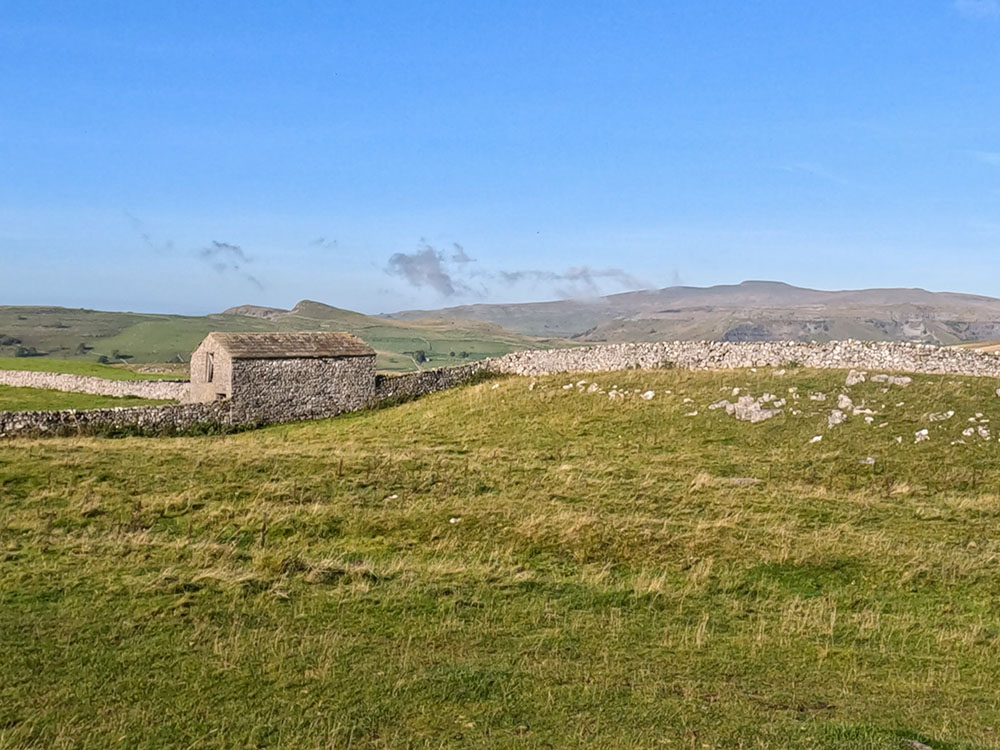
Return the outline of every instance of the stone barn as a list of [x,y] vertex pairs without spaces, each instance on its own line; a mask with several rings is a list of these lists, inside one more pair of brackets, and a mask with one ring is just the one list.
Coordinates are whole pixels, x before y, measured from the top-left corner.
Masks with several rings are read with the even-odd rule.
[[228,398],[234,409],[249,417],[267,421],[287,421],[291,419],[328,416],[363,408],[373,401],[375,394],[375,352],[359,338],[346,333],[333,332],[243,333],[214,332],[209,334],[192,354],[190,365],[190,399],[195,402],[209,402]]

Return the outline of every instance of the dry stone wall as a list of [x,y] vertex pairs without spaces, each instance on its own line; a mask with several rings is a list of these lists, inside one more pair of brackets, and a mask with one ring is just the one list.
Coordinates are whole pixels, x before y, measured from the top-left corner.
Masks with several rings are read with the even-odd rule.
[[841,341],[821,344],[790,342],[670,342],[608,345],[575,349],[520,351],[487,361],[490,371],[503,374],[534,375],[575,372],[670,368],[701,370],[738,368],[799,366],[822,369],[848,369],[1000,377],[1000,355],[967,349],[952,349],[928,345],[888,342]]
[[[822,369],[964,375],[1000,378],[1000,355],[916,344],[848,341],[817,344],[787,342],[675,342],[608,345],[573,349],[524,351],[460,366],[395,376],[375,375],[373,358],[353,358],[320,366],[289,360],[276,370],[272,365],[255,367],[251,361],[243,372],[234,372],[234,398],[212,403],[85,410],[0,413],[0,436],[80,434],[127,428],[149,433],[180,432],[205,423],[234,427],[260,425],[331,416],[395,400],[415,397],[460,385],[484,373],[530,376],[559,373],[671,368],[703,370],[739,368],[799,366]],[[149,398],[183,398],[182,383],[170,381],[102,381],[85,392],[112,395],[137,395]],[[7,384],[50,387],[100,379],[42,373],[15,373],[26,377]],[[301,398],[303,383],[312,396]],[[0,371],[0,383],[12,374]]]
[[181,433],[199,425],[213,426],[233,424],[229,403],[220,402],[211,404],[196,404],[107,408],[83,410],[30,411],[22,412],[0,412],[0,437],[31,436],[59,436],[82,435],[125,430],[151,435]]
[[375,396],[376,402],[381,402],[413,398],[457,386],[466,382],[480,373],[487,372],[489,367],[489,359],[455,367],[449,367],[398,375],[378,375],[376,379]]
[[189,385],[187,381],[164,380],[112,380],[103,378],[60,373],[0,370],[0,385],[46,389],[120,397],[133,396],[141,398],[186,401]]

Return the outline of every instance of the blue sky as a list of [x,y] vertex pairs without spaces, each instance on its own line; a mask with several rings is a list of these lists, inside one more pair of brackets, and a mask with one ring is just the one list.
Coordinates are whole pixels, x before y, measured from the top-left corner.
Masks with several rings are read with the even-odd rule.
[[305,297],[367,312],[483,301],[517,301],[676,284],[706,285],[764,278],[823,288],[909,286],[1000,295],[1000,3],[993,0],[901,0],[806,3],[801,0],[613,2],[188,2],[60,2],[8,0],[0,4],[0,304],[57,304],[97,308],[204,313],[243,303],[289,306]]

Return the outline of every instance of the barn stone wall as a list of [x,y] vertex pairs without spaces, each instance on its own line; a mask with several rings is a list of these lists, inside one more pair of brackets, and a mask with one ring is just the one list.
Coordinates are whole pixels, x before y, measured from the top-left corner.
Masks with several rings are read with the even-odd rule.
[[375,356],[257,360],[243,359],[234,360],[232,366],[232,404],[240,419],[251,420],[258,417],[271,421],[277,418],[287,421],[327,417],[348,411],[355,411],[369,406],[375,400]]

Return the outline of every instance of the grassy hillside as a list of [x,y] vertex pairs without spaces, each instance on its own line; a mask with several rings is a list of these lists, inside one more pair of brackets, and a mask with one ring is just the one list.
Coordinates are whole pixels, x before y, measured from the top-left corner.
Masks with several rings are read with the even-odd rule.
[[679,286],[617,294],[602,297],[516,304],[478,304],[434,310],[403,311],[388,316],[400,320],[435,317],[488,321],[525,334],[571,337],[582,342],[602,342],[680,340],[771,340],[828,341],[848,338],[910,341],[950,345],[962,342],[1000,337],[1000,300],[976,295],[933,292],[920,289],[871,289],[836,291],[806,289],[771,281],[747,281],[739,284],[702,287]]
[[[365,315],[305,300],[292,311],[277,311],[276,315],[265,318],[239,314],[222,314],[198,317],[108,312],[37,307],[0,307],[0,357],[13,357],[19,347],[44,353],[46,358],[94,362],[102,355],[114,359],[115,353],[127,355],[128,363],[186,361],[193,350],[209,331],[342,330],[357,334],[378,352],[378,368],[388,371],[404,371],[455,364],[527,348],[548,348],[561,342],[510,333],[491,323],[445,320],[417,321],[395,321]],[[418,362],[417,351],[423,351],[428,362]],[[41,357],[17,357],[26,362]]]
[[151,400],[134,397],[116,397],[32,388],[12,387],[0,385],[0,411],[58,410],[63,409],[89,409],[109,407],[150,405],[170,402]]
[[[844,373],[794,370],[783,376],[762,372],[639,372],[487,382],[380,411],[223,437],[164,439],[14,441],[3,445],[0,458],[0,747],[27,747],[677,748],[912,748],[911,739],[939,749],[1000,748],[1000,618],[997,561],[1000,556],[1000,442],[962,433],[1000,425],[995,381],[926,376],[906,389],[867,383],[849,389],[855,402],[877,413],[827,427]],[[707,408],[736,388],[790,399],[782,415],[754,425]],[[631,394],[621,399],[567,385],[572,379]]]

